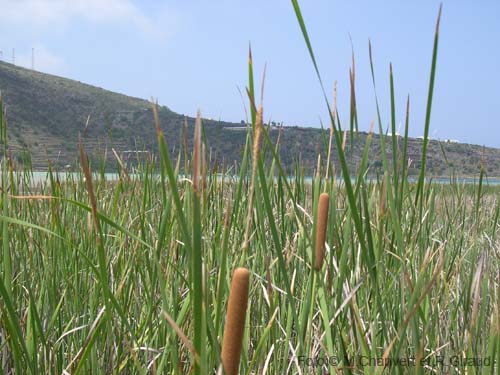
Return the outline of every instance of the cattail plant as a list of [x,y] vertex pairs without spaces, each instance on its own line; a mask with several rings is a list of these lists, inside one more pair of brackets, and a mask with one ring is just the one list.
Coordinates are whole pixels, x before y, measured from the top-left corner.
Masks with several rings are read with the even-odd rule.
[[245,232],[243,247],[243,251],[246,253],[249,245],[251,228],[252,224],[253,211],[254,199],[255,183],[257,171],[257,167],[261,142],[262,135],[263,121],[263,109],[261,105],[257,112],[256,117],[254,137],[253,147],[252,152],[252,170],[250,186],[248,206],[248,213]]
[[232,280],[228,304],[228,308],[226,318],[226,323],[224,331],[222,350],[222,361],[225,373],[228,375],[234,375],[238,374],[239,367],[242,348],[242,344],[248,299],[249,285],[249,271],[245,268],[237,268],[234,272]]
[[324,247],[326,235],[327,222],[328,218],[329,202],[329,195],[326,193],[322,193],[319,198],[318,204],[317,215],[316,240],[315,267],[316,270],[320,270],[322,266],[324,257]]
[[200,196],[200,179],[202,158],[201,156],[202,152],[201,147],[201,114],[198,110],[195,125],[194,141],[193,156],[193,173],[192,177],[193,183],[193,188],[197,195]]

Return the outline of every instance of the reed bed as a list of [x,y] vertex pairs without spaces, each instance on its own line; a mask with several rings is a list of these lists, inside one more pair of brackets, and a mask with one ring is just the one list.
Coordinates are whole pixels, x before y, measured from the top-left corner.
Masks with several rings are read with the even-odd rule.
[[[173,157],[168,153],[170,138],[163,134],[157,115],[158,161],[144,162],[131,174],[121,165],[116,181],[107,181],[100,166],[87,161],[84,137],[81,142],[81,173],[64,177],[50,169],[46,180],[35,186],[31,169],[18,170],[9,159],[6,117],[1,117],[2,132],[0,307],[0,368],[3,373],[104,374],[224,374],[224,361],[232,362],[225,369],[230,374],[497,373],[500,356],[499,283],[499,189],[489,186],[481,168],[479,185],[462,185],[451,179],[447,186],[425,180],[425,143],[422,152],[422,173],[418,183],[410,183],[407,175],[406,142],[410,116],[407,110],[406,137],[387,140],[395,159],[390,163],[384,158],[384,174],[371,179],[366,151],[356,171],[347,169],[342,123],[326,99],[332,127],[324,135],[325,155],[311,181],[304,174],[298,161],[294,171],[285,171],[279,161],[279,144],[272,144],[262,120],[262,106],[255,106],[253,74],[250,56],[248,93],[251,114],[248,134],[237,178],[233,178],[234,170],[211,169],[206,160],[201,118],[197,120],[195,150],[183,150]],[[436,30],[425,132],[429,129],[439,27]],[[308,49],[321,82],[307,30],[297,2],[292,2]],[[355,104],[350,106],[352,131],[357,129]],[[338,152],[340,165],[330,163],[330,152]],[[182,167],[181,154],[192,155]],[[356,100],[353,86],[350,100]]]

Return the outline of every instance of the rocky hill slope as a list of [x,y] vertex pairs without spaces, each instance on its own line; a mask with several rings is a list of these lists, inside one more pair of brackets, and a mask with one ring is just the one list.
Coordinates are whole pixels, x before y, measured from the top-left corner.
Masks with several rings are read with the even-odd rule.
[[[60,168],[76,167],[78,134],[83,132],[87,150],[96,158],[108,150],[109,167],[113,165],[112,147],[125,159],[130,159],[131,151],[138,150],[147,151],[154,155],[156,148],[156,135],[150,102],[116,93],[79,82],[22,68],[0,61],[0,87],[7,115],[9,143],[15,163],[21,164],[26,161],[25,150],[29,150],[34,170],[46,170],[49,159],[51,164]],[[500,150],[467,144],[430,141],[428,149],[428,172],[435,176],[447,176],[451,173],[466,176],[477,175],[482,157],[487,175],[500,177]],[[298,160],[308,175],[312,172],[317,162],[318,151],[325,155],[325,144],[321,129],[300,127],[284,127],[281,131],[281,143],[280,156],[284,165],[290,170],[295,167]],[[246,134],[244,125],[205,119],[203,123],[212,166],[217,161],[230,166],[240,161]],[[194,119],[176,113],[164,106],[160,106],[159,111],[161,125],[165,133],[172,156],[178,155],[179,149],[185,146],[190,147],[193,131]],[[346,149],[351,168],[355,168],[360,159],[367,135],[366,133],[357,133],[351,148],[349,139]],[[422,140],[410,138],[408,142],[408,158],[412,160],[410,172],[414,174],[418,173]],[[375,174],[381,168],[380,139],[378,135],[374,135],[370,152],[371,172]],[[270,137],[276,141],[279,130],[272,128]]]

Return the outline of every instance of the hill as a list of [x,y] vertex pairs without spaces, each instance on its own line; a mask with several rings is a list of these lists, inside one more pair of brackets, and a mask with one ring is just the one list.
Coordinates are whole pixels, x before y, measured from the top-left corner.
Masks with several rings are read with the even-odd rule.
[[[111,146],[125,159],[131,155],[130,150],[145,150],[154,152],[156,148],[156,136],[150,102],[145,100],[116,93],[76,81],[42,73],[0,61],[0,88],[6,109],[10,147],[15,162],[22,163],[25,159],[23,150],[30,150],[32,167],[37,170],[47,169],[48,161],[60,168],[68,165],[76,166],[78,133],[85,133],[85,145],[92,155],[104,155],[104,149],[108,149],[107,157],[113,165]],[[458,175],[469,176],[478,174],[480,161],[484,158],[485,171],[491,176],[500,176],[500,150],[467,144],[430,141],[428,149],[428,172],[435,176],[447,176],[453,172]],[[283,164],[288,168],[292,168],[299,157],[307,175],[312,172],[316,164],[318,151],[326,154],[321,130],[316,128],[294,127],[282,127],[280,154]],[[216,160],[230,166],[239,161],[246,134],[241,124],[204,119],[203,123],[212,166]],[[165,134],[172,155],[177,155],[181,146],[190,147],[195,119],[175,113],[166,106],[159,106],[160,122]],[[356,133],[351,149],[349,139],[346,148],[349,162],[353,168],[358,164],[368,133]],[[422,140],[410,138],[408,142],[408,157],[412,160],[410,172],[414,174],[418,173]],[[380,138],[375,133],[370,150],[371,171],[375,173],[381,167]],[[279,132],[275,129],[271,129],[271,139],[276,140]]]

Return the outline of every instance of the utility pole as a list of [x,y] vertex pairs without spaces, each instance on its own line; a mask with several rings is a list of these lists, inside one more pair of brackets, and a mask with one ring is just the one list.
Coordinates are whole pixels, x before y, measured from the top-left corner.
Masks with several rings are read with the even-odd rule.
[[34,70],[35,70],[35,51],[33,47],[32,50],[32,54],[31,69]]
[[12,51],[12,64],[15,64],[15,48],[13,48]]

